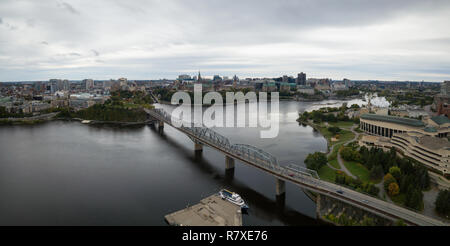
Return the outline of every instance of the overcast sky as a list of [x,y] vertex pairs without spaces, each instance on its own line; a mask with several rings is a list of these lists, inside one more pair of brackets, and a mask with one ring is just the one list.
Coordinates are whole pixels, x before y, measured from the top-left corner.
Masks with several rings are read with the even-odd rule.
[[51,78],[80,79],[88,78],[105,79],[124,77],[131,79],[146,79],[173,78],[184,73],[195,75],[200,70],[204,76],[220,75],[246,77],[273,77],[285,74],[295,76],[299,72],[305,72],[307,77],[341,79],[418,80],[433,81],[450,80],[450,1],[416,0],[235,0],[95,0],[53,1],[0,0],[0,81],[47,80]]

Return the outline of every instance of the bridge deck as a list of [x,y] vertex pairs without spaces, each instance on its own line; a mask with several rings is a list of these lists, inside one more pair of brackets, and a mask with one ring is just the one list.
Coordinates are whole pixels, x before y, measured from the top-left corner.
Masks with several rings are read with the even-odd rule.
[[[301,171],[302,167],[297,166],[296,168],[280,166],[271,155],[261,150],[257,150],[255,147],[247,149],[241,145],[231,145],[227,139],[210,129],[187,126],[180,126],[181,122],[177,119],[173,118],[163,110],[159,109],[150,110],[146,109],[146,112],[152,117],[164,122],[182,132],[195,141],[219,151],[230,157],[257,168],[276,177],[276,178],[293,183],[305,189],[324,195],[329,196],[376,214],[391,219],[401,219],[408,223],[415,225],[432,226],[443,226],[448,224],[441,221],[423,215],[410,210],[384,201],[362,193],[328,182],[318,179],[317,174],[313,171],[307,172]],[[336,192],[342,190],[342,194]],[[173,119],[176,122],[172,123]]]

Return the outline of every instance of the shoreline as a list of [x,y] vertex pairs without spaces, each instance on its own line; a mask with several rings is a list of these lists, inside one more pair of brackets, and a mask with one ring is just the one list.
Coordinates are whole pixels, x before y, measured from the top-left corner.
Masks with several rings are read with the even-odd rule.
[[[18,120],[0,119],[0,127],[3,126],[28,126],[40,124],[55,121],[59,121],[80,122],[80,123],[86,119],[74,118],[53,118],[49,119],[38,119]],[[87,120],[90,123],[83,123],[81,124],[90,125],[109,125],[125,127],[132,126],[143,126],[147,125],[150,121],[131,122],[109,121]]]

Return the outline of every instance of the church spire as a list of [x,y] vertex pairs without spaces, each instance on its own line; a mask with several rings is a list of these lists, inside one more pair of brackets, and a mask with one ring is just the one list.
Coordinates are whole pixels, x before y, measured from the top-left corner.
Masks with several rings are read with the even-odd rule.
[[200,71],[199,69],[198,78],[198,82],[202,82],[201,73],[200,75]]

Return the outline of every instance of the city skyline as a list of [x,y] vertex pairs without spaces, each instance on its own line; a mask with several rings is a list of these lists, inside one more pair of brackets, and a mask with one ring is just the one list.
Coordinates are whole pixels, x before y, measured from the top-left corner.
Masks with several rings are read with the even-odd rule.
[[232,76],[237,73],[240,78],[253,77],[278,77],[285,74],[295,76],[297,72],[304,71],[308,77],[321,78],[364,80],[403,81],[427,81],[440,82],[450,79],[450,33],[446,26],[450,19],[450,3],[446,1],[348,1],[336,3],[332,1],[286,1],[281,4],[268,1],[222,2],[200,1],[178,1],[162,2],[152,1],[114,2],[52,1],[41,3],[29,1],[1,1],[0,6],[0,81],[24,81],[47,80],[51,78],[69,78],[76,81],[91,77],[100,80],[123,77],[135,79],[148,79],[175,78],[180,74],[196,75],[199,68],[205,76],[217,74]]

